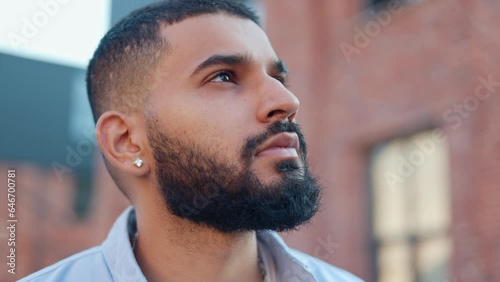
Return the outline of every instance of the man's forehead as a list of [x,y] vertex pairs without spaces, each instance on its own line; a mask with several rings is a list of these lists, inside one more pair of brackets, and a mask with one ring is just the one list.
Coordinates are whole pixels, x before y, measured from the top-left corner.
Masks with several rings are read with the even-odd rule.
[[162,34],[168,42],[169,49],[166,58],[167,62],[172,63],[182,63],[186,66],[197,64],[217,54],[244,54],[254,62],[260,62],[268,64],[277,61],[277,57],[264,31],[256,24],[250,20],[226,14],[211,14],[188,18],[178,23],[171,25],[162,28]]

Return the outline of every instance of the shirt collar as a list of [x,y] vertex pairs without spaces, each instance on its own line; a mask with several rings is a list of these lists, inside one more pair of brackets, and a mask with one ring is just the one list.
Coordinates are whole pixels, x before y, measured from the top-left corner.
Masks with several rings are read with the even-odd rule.
[[281,278],[281,281],[295,281],[298,277],[300,281],[316,281],[316,279],[312,273],[308,269],[307,265],[300,261],[297,257],[293,255],[291,250],[277,233],[273,231],[257,231],[257,240],[260,241],[259,244],[265,243],[270,250],[275,260],[277,272],[277,276]]
[[132,206],[129,206],[118,218],[115,222],[102,246],[104,255],[105,258],[114,281],[137,282],[145,282],[147,281],[136,261],[132,248],[129,235],[129,230],[134,227],[129,227],[130,224],[135,224],[135,221],[129,220],[131,217],[135,218],[135,212]]
[[[113,225],[106,239],[102,245],[104,256],[114,280],[128,282],[147,282],[136,260],[133,252],[130,238],[133,237],[136,229],[135,212],[132,206],[129,206],[118,218]],[[311,272],[307,271],[307,266],[302,262],[295,258],[288,247],[280,236],[275,231],[259,231],[256,233],[259,244],[265,243],[275,259],[278,273],[278,277],[286,278],[290,276],[308,278],[302,281],[316,281]]]

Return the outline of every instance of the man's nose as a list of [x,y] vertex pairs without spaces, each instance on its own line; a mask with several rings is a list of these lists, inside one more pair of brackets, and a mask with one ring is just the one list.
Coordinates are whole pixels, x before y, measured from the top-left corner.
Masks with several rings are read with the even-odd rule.
[[278,120],[282,120],[284,122],[292,122],[296,117],[300,104],[299,99],[280,82],[270,76],[267,80],[266,78],[264,84],[260,89],[259,98],[260,96],[260,101],[257,113],[257,117],[260,122],[267,123],[272,123]]

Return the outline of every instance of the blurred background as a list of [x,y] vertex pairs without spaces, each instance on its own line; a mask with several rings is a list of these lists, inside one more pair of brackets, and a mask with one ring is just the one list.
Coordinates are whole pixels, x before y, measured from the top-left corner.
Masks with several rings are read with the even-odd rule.
[[[298,231],[282,235],[291,246],[345,269],[367,281],[390,282],[500,282],[500,45],[500,2],[492,0],[317,0],[311,1],[247,0],[261,15],[265,29],[276,51],[289,67],[291,90],[302,100],[299,118],[309,142],[311,165],[325,187],[322,210],[312,223]],[[108,175],[95,140],[93,123],[86,95],[84,79],[86,65],[99,41],[109,27],[129,12],[153,1],[143,0],[36,0],[14,1],[0,0],[0,209],[1,281],[13,281],[79,251],[101,243],[114,220],[128,204]],[[16,169],[16,275],[8,273],[7,176],[8,169]]]

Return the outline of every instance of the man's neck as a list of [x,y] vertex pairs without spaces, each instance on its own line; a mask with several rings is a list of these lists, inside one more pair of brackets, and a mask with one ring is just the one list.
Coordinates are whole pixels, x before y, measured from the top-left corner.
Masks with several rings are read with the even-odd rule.
[[198,225],[170,214],[154,212],[150,210],[137,211],[137,223],[138,235],[134,249],[135,258],[148,281],[229,281],[254,282],[261,281],[261,274],[258,263],[257,241],[255,232],[241,232],[229,234],[225,234],[208,227]]

